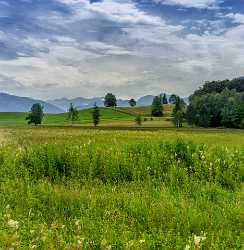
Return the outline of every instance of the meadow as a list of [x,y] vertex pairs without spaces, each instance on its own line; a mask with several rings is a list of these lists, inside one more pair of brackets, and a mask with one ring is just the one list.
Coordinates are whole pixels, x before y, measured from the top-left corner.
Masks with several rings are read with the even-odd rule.
[[[141,115],[145,121],[143,121],[143,127],[174,127],[171,121],[172,105],[165,105],[164,117],[151,119],[150,112],[150,106],[143,107],[125,108],[117,107],[119,108],[100,108],[100,125],[110,127],[136,127],[135,118],[137,115]],[[85,109],[79,111],[78,120],[71,122],[68,118],[68,113],[54,114],[44,114],[43,125],[52,126],[89,126],[93,127],[92,118],[92,109]],[[28,113],[22,112],[0,112],[0,127],[13,126],[13,127],[20,126],[25,126],[27,122],[25,118],[27,117]]]
[[77,127],[31,127],[0,128],[0,167],[1,171],[0,182],[0,249],[243,249],[244,232],[244,192],[244,132],[240,130],[214,129],[162,129],[153,131],[88,129]]

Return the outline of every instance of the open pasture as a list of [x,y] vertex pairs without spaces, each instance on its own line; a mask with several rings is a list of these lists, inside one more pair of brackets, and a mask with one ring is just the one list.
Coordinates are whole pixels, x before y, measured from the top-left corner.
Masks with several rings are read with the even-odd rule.
[[0,128],[0,138],[4,138],[0,151],[0,249],[195,249],[243,249],[244,207],[243,198],[244,184],[244,133],[240,130],[171,129],[152,131],[87,129],[78,127],[36,127]]

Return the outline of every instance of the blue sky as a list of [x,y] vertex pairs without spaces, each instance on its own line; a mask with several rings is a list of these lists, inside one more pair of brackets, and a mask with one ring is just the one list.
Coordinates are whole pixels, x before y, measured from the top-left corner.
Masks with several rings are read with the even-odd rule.
[[6,92],[19,95],[46,99],[62,97],[91,96],[103,96],[106,92],[110,91],[121,97],[137,97],[147,94],[157,94],[162,92],[175,93],[183,96],[187,96],[205,81],[210,80],[232,78],[244,75],[244,0],[100,0],[0,0],[0,92]]

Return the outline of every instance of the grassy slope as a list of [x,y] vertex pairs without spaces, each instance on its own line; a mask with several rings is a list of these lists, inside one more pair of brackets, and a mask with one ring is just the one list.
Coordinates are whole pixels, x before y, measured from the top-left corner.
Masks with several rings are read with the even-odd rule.
[[[150,117],[151,115],[151,107],[149,106],[146,106],[142,107],[123,107],[117,108],[120,110],[126,113],[134,115],[139,115],[147,117]],[[167,104],[169,105],[164,105],[164,116],[167,117],[171,116],[173,108],[173,105]]]
[[[173,125],[171,121],[172,105],[164,105],[164,117],[160,118],[153,118],[153,122],[149,119],[151,111],[151,107],[133,107],[123,108],[119,107],[115,109],[111,108],[100,108],[101,120],[101,125],[109,126],[124,127],[132,127],[136,126],[135,121],[135,116],[139,114],[143,116],[143,117],[147,117],[147,121],[143,121],[142,127],[172,127]],[[6,113],[2,112],[4,113],[0,113],[0,126],[7,126],[26,125],[25,117],[27,116],[27,113],[10,112]],[[44,118],[43,125],[70,125],[70,121],[67,120],[67,112],[62,114],[46,114]],[[79,120],[74,122],[75,125],[82,124],[86,126],[91,125],[92,121],[92,109],[86,109],[80,111]]]
[[[27,113],[15,112],[3,112],[1,113],[0,114],[0,125],[4,126],[19,125],[25,125],[26,123],[25,117],[27,116]],[[133,121],[135,117],[131,114],[124,113],[113,109],[105,108],[101,108],[100,111],[101,117],[101,121]],[[67,125],[71,123],[67,120],[67,115],[68,114],[64,113],[62,114],[47,114],[45,115],[43,123],[45,124],[60,125]],[[92,109],[85,109],[87,110],[82,110],[80,111],[79,120],[75,122],[76,124],[85,123],[89,123],[93,120],[91,120],[92,113]]]

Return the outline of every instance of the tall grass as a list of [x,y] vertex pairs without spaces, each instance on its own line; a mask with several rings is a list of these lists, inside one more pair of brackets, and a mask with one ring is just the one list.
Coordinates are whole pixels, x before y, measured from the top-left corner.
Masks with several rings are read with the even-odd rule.
[[72,142],[68,143],[48,141],[44,144],[6,145],[0,147],[0,249],[186,249],[242,249],[243,245],[244,214],[243,195],[244,167],[244,151],[240,148],[200,145],[184,140],[169,142],[156,141],[121,143],[95,143],[87,138],[86,143]]

